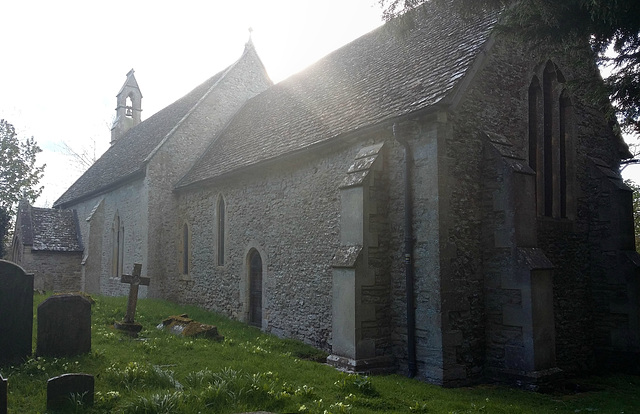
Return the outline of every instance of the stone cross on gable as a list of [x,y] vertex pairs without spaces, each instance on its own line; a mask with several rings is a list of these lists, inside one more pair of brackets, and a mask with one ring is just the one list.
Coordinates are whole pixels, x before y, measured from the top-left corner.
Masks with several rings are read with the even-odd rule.
[[135,316],[138,294],[138,289],[139,285],[143,285],[148,286],[150,282],[150,277],[141,277],[141,269],[142,265],[135,262],[133,271],[131,275],[121,275],[121,282],[130,284],[130,288],[126,316],[125,314],[124,322],[128,324],[133,324]]

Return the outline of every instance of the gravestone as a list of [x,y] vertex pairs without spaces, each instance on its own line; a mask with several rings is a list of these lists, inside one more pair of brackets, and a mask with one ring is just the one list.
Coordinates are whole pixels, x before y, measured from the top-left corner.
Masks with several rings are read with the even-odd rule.
[[1,374],[0,375],[0,414],[7,414],[8,392],[8,384],[7,380],[3,378]]
[[36,355],[41,356],[51,356],[55,357],[72,356],[90,352],[91,348],[91,302],[81,295],[65,294],[51,296],[38,306],[37,315],[38,319],[37,330],[37,342]]
[[95,381],[93,375],[81,373],[70,373],[54,377],[49,379],[47,383],[47,410],[56,410],[64,408],[79,402],[84,406],[89,406],[94,404],[94,385]]
[[28,274],[18,265],[9,261],[0,260],[0,365],[6,364],[23,360],[30,356],[32,352],[33,296],[33,287],[34,279],[33,274]]
[[144,285],[148,286],[150,282],[150,278],[141,276],[141,269],[142,265],[138,263],[135,263],[132,275],[122,275],[121,282],[130,284],[130,289],[128,299],[127,309],[125,317],[123,321],[114,323],[114,327],[117,329],[122,330],[135,335],[142,329],[142,325],[135,322],[135,317],[138,295],[138,291],[139,285]]

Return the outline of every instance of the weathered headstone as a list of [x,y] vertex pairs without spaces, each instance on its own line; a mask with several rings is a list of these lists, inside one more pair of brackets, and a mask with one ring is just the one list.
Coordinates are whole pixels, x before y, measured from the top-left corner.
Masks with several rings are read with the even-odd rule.
[[33,288],[34,278],[33,274],[27,274],[20,266],[11,262],[0,260],[0,365],[23,360],[32,354],[33,300]]
[[80,373],[70,373],[54,377],[49,379],[47,383],[47,410],[58,410],[79,403],[83,406],[89,406],[94,404],[94,385],[95,381],[93,375]]
[[8,384],[7,380],[3,378],[1,374],[0,375],[0,414],[7,414],[8,394]]
[[114,324],[115,328],[126,331],[130,333],[136,334],[143,328],[140,324],[135,322],[135,317],[138,295],[138,291],[139,285],[143,285],[148,286],[150,282],[150,278],[141,276],[141,264],[135,263],[132,275],[122,275],[121,282],[130,284],[130,289],[128,299],[127,311],[124,320],[121,322],[117,322]]
[[65,294],[51,296],[38,306],[37,315],[38,319],[37,328],[37,342],[36,355],[41,356],[51,356],[55,357],[72,356],[90,352],[91,348],[91,302],[81,295]]

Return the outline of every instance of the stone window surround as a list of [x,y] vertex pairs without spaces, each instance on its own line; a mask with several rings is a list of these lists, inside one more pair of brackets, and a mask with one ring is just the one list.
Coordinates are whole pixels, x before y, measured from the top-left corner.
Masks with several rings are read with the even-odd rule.
[[216,221],[215,219],[216,227],[216,264],[221,267],[225,265],[225,257],[226,251],[225,247],[226,241],[226,202],[223,195],[219,194],[216,204]]
[[186,220],[184,220],[179,228],[179,244],[180,248],[178,250],[178,264],[180,279],[185,280],[191,280],[192,266],[192,231],[190,223]]
[[111,278],[117,278],[121,277],[123,273],[125,230],[124,224],[122,222],[118,211],[115,212],[112,227],[112,246],[111,269]]
[[528,153],[529,165],[536,173],[537,212],[539,218],[572,219],[575,215],[575,201],[573,191],[575,160],[573,141],[575,137],[571,96],[564,85],[565,79],[557,65],[549,59],[532,77],[529,88]]

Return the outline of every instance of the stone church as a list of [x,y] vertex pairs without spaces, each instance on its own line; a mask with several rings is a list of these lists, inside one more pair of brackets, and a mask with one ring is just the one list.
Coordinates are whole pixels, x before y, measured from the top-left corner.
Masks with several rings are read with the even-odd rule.
[[108,151],[56,201],[54,208],[75,212],[83,246],[77,283],[85,291],[113,295],[126,294],[119,277],[139,263],[151,282],[140,294],[203,306],[283,337],[297,338],[329,352],[330,364],[358,372],[401,372],[437,384],[452,386],[499,378],[534,383],[564,373],[586,372],[601,367],[638,370],[640,358],[639,259],[634,246],[631,193],[620,178],[619,165],[632,155],[605,115],[610,105],[605,99],[597,104],[590,94],[602,81],[587,44],[569,52],[535,47],[495,29],[495,13],[464,18],[432,5],[401,33],[385,25],[344,46],[289,79],[273,85],[251,41],[238,60],[172,104],[141,122],[142,94],[132,70],[117,96],[117,111]]

